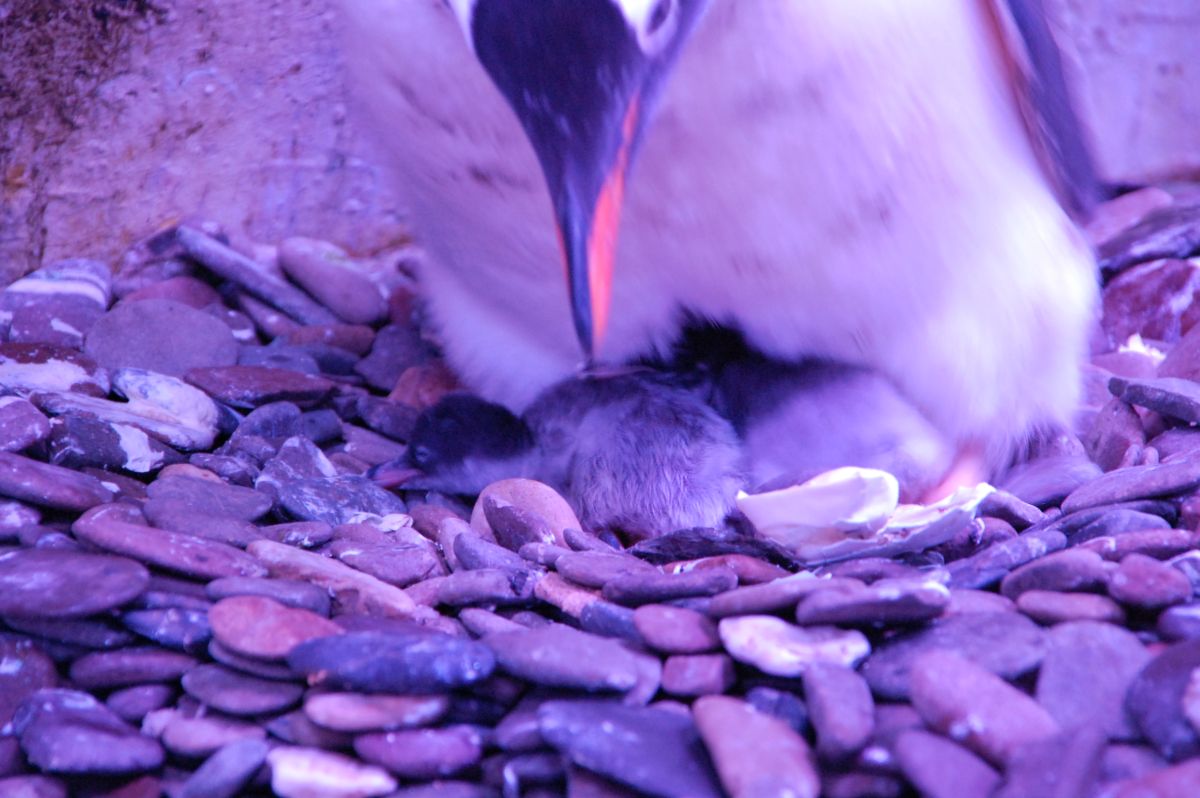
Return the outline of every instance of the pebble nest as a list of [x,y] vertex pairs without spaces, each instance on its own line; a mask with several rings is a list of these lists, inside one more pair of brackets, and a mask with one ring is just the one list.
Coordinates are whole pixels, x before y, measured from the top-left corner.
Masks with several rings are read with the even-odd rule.
[[411,285],[369,269],[326,242],[293,238],[247,257],[206,226],[176,226],[135,245],[115,271],[91,260],[63,260],[24,277],[0,294],[5,333],[0,355],[0,794],[5,796],[529,796],[934,796],[941,798],[1200,796],[1200,324],[1200,189],[1143,189],[1104,205],[1090,229],[1106,282],[1079,439],[1065,441],[1016,471],[939,547],[894,558],[864,557],[807,569],[754,539],[718,531],[684,530],[621,549],[580,529],[568,504],[546,487],[518,479],[490,486],[473,509],[448,496],[383,491],[364,474],[400,454],[416,415],[456,385],[415,322]]

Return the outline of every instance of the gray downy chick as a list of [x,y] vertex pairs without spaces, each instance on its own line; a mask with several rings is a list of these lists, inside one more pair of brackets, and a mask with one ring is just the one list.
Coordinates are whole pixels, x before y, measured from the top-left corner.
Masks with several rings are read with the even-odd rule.
[[[408,445],[407,465],[421,473],[404,481],[402,487],[473,495],[498,478],[526,477],[550,484],[566,498],[589,530],[614,530],[627,539],[641,539],[684,528],[720,526],[734,507],[734,497],[745,482],[739,443],[734,428],[699,396],[668,376],[645,370],[629,370],[614,374],[585,374],[563,380],[540,394],[520,418],[501,406],[469,394],[448,395],[418,418]],[[386,465],[377,470],[377,478],[388,469]]]
[[749,346],[737,331],[692,321],[673,351],[672,360],[663,366],[682,374],[694,374],[707,389],[709,403],[731,423],[740,438],[750,491],[759,491],[795,485],[827,470],[843,466],[875,468],[890,472],[899,479],[903,501],[918,501],[943,478],[952,463],[954,447],[894,384],[877,370],[819,359],[788,362],[766,357]]

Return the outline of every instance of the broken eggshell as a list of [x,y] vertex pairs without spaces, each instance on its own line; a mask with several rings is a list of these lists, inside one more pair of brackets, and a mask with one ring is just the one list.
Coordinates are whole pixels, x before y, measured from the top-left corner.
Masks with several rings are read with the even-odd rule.
[[870,468],[842,467],[821,474],[802,484],[759,494],[738,494],[737,505],[760,535],[784,546],[802,562],[813,564],[866,556],[888,556],[907,551],[917,551],[937,545],[952,537],[962,523],[973,516],[978,504],[995,489],[986,483],[960,488],[947,498],[931,505],[899,505],[899,481],[888,472]]

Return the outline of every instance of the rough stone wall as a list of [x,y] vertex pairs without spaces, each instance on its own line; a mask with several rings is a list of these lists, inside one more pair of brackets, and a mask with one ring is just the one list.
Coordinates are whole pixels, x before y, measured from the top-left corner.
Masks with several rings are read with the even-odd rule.
[[1092,133],[1094,152],[1103,178],[1112,183],[1134,185],[1150,181],[1177,178],[1200,179],[1200,0],[1046,0],[1046,5],[1065,34],[1063,44],[1072,50],[1068,59],[1077,89],[1076,100]]
[[[215,219],[235,234],[270,242],[291,234],[318,235],[363,253],[382,249],[404,236],[403,216],[393,191],[347,113],[342,71],[337,0],[0,0],[0,285],[42,263],[70,255],[89,255],[112,262],[129,242],[183,214]],[[1194,0],[1046,0],[1068,33],[1081,100],[1104,178],[1121,184],[1172,176],[1200,176],[1200,4]]]
[[391,189],[365,156],[362,144],[348,125],[340,63],[337,0],[0,0],[0,279],[5,282],[39,264],[70,255],[89,255],[112,262],[129,242],[184,214],[213,219],[240,236],[271,242],[290,234],[319,235],[363,252],[381,249],[404,234]]

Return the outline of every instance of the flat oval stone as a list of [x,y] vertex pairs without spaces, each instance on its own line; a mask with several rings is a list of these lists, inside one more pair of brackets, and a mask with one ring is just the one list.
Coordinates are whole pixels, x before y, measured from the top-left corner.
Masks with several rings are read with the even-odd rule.
[[694,654],[717,650],[720,646],[720,639],[714,622],[701,613],[681,608],[655,604],[639,606],[633,613],[634,626],[646,644],[659,651],[676,654]]
[[491,498],[537,514],[549,524],[556,545],[566,546],[565,529],[582,529],[582,525],[566,500],[548,485],[531,479],[516,478],[500,480],[487,486],[481,493],[472,510],[470,524],[484,539],[495,539],[495,534],[487,520],[484,510],[484,502]]
[[1156,627],[1159,634],[1168,640],[1175,641],[1200,639],[1200,601],[1186,604],[1173,606],[1165,610],[1159,615]]
[[381,516],[406,512],[405,504],[398,496],[385,490],[364,477],[356,475],[341,475],[329,477],[312,477],[285,482],[279,490],[279,503],[293,519],[308,521],[320,521],[334,525],[352,522],[359,515],[365,513]]
[[927,798],[989,798],[1000,781],[1000,776],[988,764],[965,748],[940,735],[921,730],[911,730],[902,733],[896,740],[894,751],[897,763],[905,776]]
[[952,562],[947,566],[950,576],[949,586],[953,588],[982,589],[999,581],[1012,569],[1065,547],[1068,539],[1061,531],[1051,528],[1032,529],[1013,538],[999,541],[968,557]]
[[856,630],[843,630],[830,627],[799,627],[772,616],[750,616],[727,617],[719,622],[718,631],[725,649],[736,660],[753,665],[763,672],[778,676],[792,677],[800,675],[813,663],[824,662],[853,666],[871,653],[870,644],[862,633]]
[[701,596],[712,596],[737,587],[737,576],[732,570],[713,568],[675,574],[649,572],[619,576],[605,583],[601,593],[604,598],[615,603],[630,606],[669,601],[673,599]]
[[247,552],[266,565],[271,576],[304,580],[327,590],[335,596],[353,596],[359,606],[370,612],[391,617],[411,617],[417,609],[416,604],[403,590],[329,558],[271,541],[262,540],[247,546]]
[[821,792],[820,779],[812,761],[812,755],[805,740],[785,723],[756,709],[746,702],[731,697],[711,696],[696,700],[693,709],[696,725],[712,758],[727,793],[733,796],[791,796],[795,798],[816,798]]
[[1106,596],[1087,593],[1065,593],[1053,591],[1027,590],[1017,598],[1017,608],[1023,613],[1039,623],[1050,625],[1071,621],[1092,621],[1114,623],[1124,623],[1126,618],[1124,610],[1114,601]]
[[249,740],[265,740],[266,734],[262,728],[255,724],[222,716],[215,713],[203,714],[193,717],[182,711],[174,710],[166,716],[160,736],[162,744],[174,755],[188,759],[195,759],[208,756],[225,746],[235,742]]
[[1039,458],[1012,470],[999,487],[1029,504],[1041,508],[1060,504],[1064,498],[1080,487],[1091,482],[1103,473],[1100,467],[1085,457],[1064,456]]
[[375,544],[344,540],[335,540],[330,548],[334,556],[351,567],[375,577],[382,581],[402,588],[431,577],[446,575],[446,567],[436,550],[431,545],[398,545],[393,542]]
[[148,299],[136,302],[121,302],[96,322],[86,337],[84,351],[101,365],[108,368],[134,367],[179,377],[194,367],[233,365],[237,358],[237,343],[229,327],[211,315],[178,302],[165,299]]
[[38,690],[55,687],[58,682],[58,675],[54,662],[30,641],[0,638],[0,713],[0,728],[6,726],[23,700]]
[[1108,584],[1109,595],[1123,604],[1144,609],[1154,610],[1185,602],[1192,598],[1193,588],[1187,576],[1178,569],[1142,554],[1130,554],[1124,558],[1110,578]]
[[110,693],[105,701],[106,705],[124,720],[130,723],[139,723],[148,713],[164,708],[174,700],[177,692],[175,687],[165,684],[142,684],[115,690]]
[[0,555],[0,615],[21,618],[76,618],[108,611],[124,605],[145,591],[149,583],[149,573],[139,562],[121,557],[70,551],[62,549],[23,549]]
[[294,747],[279,747],[269,752],[267,759],[271,772],[271,787],[275,794],[284,798],[368,798],[392,793],[397,787],[396,780],[380,767],[365,764],[344,755],[312,748]]
[[1156,771],[1125,781],[1114,794],[1114,798],[1141,798],[1145,796],[1154,796],[1154,798],[1190,798],[1200,792],[1200,761],[1191,760],[1175,766]]
[[185,654],[149,647],[90,653],[75,660],[70,667],[70,679],[77,685],[88,688],[110,688],[157,682],[173,682],[196,665],[196,659]]
[[304,689],[297,685],[261,679],[237,673],[219,665],[209,664],[196,666],[182,676],[182,685],[187,693],[200,702],[217,710],[236,716],[246,716],[283,711],[298,702]]
[[81,512],[93,507],[111,502],[113,495],[97,477],[59,466],[41,462],[10,452],[0,452],[0,495],[42,507],[73,512]]
[[736,679],[735,667],[731,658],[724,654],[699,654],[697,655],[676,655],[668,657],[663,664],[661,679],[662,688],[666,693],[677,696],[692,697],[724,693],[732,687]]
[[795,618],[802,625],[823,625],[871,626],[920,623],[940,616],[949,603],[950,590],[937,581],[906,578],[882,580],[859,588],[817,591],[802,599],[797,608]]
[[273,367],[245,365],[228,365],[219,367],[200,367],[189,369],[183,376],[185,380],[217,400],[236,408],[251,409],[273,402],[288,401],[304,408],[316,405],[332,392],[335,383],[321,377]]
[[430,725],[439,720],[449,708],[449,700],[443,695],[419,696],[369,695],[357,693],[317,693],[306,697],[303,708],[305,715],[316,724],[335,731],[356,733],[396,729]]
[[666,798],[719,798],[721,791],[691,718],[684,714],[651,708],[629,707],[605,701],[564,701],[548,701],[538,709],[539,724],[545,741],[578,765],[641,792]]
[[932,623],[929,627],[888,639],[864,662],[861,672],[877,695],[889,699],[902,700],[908,698],[910,677],[915,659],[930,650],[939,649],[954,651],[1002,678],[1015,678],[1036,668],[1043,657],[1046,644],[1043,630],[1020,613],[996,612],[948,616]]
[[43,413],[27,400],[16,396],[0,396],[0,451],[11,452],[18,452],[46,439],[50,435],[51,429],[50,422]]
[[409,779],[436,779],[451,776],[479,763],[483,752],[483,737],[479,730],[470,726],[461,725],[435,729],[420,729],[367,734],[356,737],[353,750],[365,761],[382,766],[393,774]]
[[628,691],[639,682],[638,664],[634,654],[616,641],[582,632],[562,625],[555,624],[535,629],[489,635],[483,641],[494,653],[497,664],[512,675],[540,685],[596,691]]
[[1070,513],[1087,508],[1139,499],[1170,496],[1192,490],[1200,484],[1200,458],[1191,458],[1180,462],[1128,467],[1109,472],[1077,488],[1061,504],[1064,513]]
[[875,707],[868,684],[858,673],[844,666],[825,663],[813,663],[803,674],[805,700],[816,735],[818,753],[824,760],[833,762],[844,761],[862,749],[871,738],[875,727]]
[[1140,731],[1166,759],[1175,762],[1200,755],[1200,737],[1185,715],[1183,698],[1194,670],[1200,666],[1200,641],[1185,641],[1171,646],[1157,655],[1137,674],[1126,693],[1125,706]]
[[1100,555],[1086,549],[1072,548],[1053,553],[1019,567],[1003,578],[1000,589],[1002,594],[1014,600],[1026,590],[1088,591],[1101,588],[1107,583],[1107,570]]
[[1107,561],[1121,561],[1127,554],[1138,553],[1158,559],[1165,559],[1192,550],[1196,542],[1193,533],[1183,529],[1151,529],[1142,531],[1132,531],[1113,536],[1094,538],[1078,544],[1078,548],[1094,551]]
[[603,588],[606,583],[619,577],[643,573],[657,573],[659,569],[633,556],[614,552],[583,551],[566,553],[555,561],[555,570],[564,577],[577,584],[593,588]]
[[801,599],[811,593],[820,590],[862,586],[862,582],[856,579],[834,578],[818,578],[807,572],[802,572],[765,583],[741,587],[714,596],[707,611],[712,617],[721,618],[736,615],[748,615],[793,610]]
[[192,577],[208,579],[230,576],[266,576],[266,570],[258,561],[233,546],[129,522],[118,512],[106,513],[107,508],[100,507],[85,513],[72,524],[72,532],[78,537],[101,548]]
[[121,622],[129,629],[165,647],[185,651],[192,651],[205,645],[212,635],[206,611],[172,607],[157,609],[138,610],[122,613]]
[[0,381],[11,390],[26,394],[39,391],[58,392],[74,392],[95,397],[107,396],[111,386],[107,370],[102,369],[91,359],[74,348],[49,344],[4,342],[0,344]]
[[289,276],[338,317],[353,324],[373,324],[382,319],[386,312],[386,304],[378,288],[363,269],[353,262],[348,254],[335,245],[322,240],[299,237],[289,237],[280,242],[278,252],[280,265]]
[[930,727],[961,740],[970,748],[995,764],[1002,765],[1018,746],[1053,736],[1061,731],[1059,726],[1047,712],[1029,696],[973,662],[949,651],[935,650],[923,654],[916,661],[912,670],[911,689],[913,705]]
[[403,635],[368,631],[312,639],[295,647],[288,656],[288,664],[298,672],[310,677],[319,676],[320,683],[343,689],[372,693],[422,694],[443,692],[477,683],[491,675],[496,663],[490,648],[482,643],[442,634]]
[[549,522],[539,514],[525,508],[503,502],[493,496],[489,496],[483,503],[485,517],[498,543],[508,549],[518,551],[523,545],[534,543],[553,545],[557,543],[557,539]]
[[0,795],[11,796],[11,798],[68,798],[67,787],[61,780],[47,776],[35,775],[0,777]]
[[[1171,418],[1175,418],[1193,424],[1200,423],[1200,387],[1193,380],[1174,377],[1164,377],[1149,379],[1133,379],[1115,376],[1109,380],[1109,387],[1114,395],[1131,404],[1149,409]],[[1195,267],[1184,265],[1189,271]]]
[[1124,707],[1125,695],[1134,678],[1151,658],[1151,654],[1132,632],[1110,624],[1085,621],[1059,624],[1049,631],[1047,637],[1047,650],[1039,671],[1036,692],[1037,700],[1065,730],[1086,726],[1101,729],[1112,739],[1134,739],[1137,735]]
[[225,647],[240,655],[269,660],[284,659],[295,646],[309,639],[343,633],[341,627],[329,620],[308,610],[288,607],[270,598],[259,596],[235,596],[219,600],[209,611],[209,618],[215,638]]
[[153,481],[147,488],[147,493],[151,500],[165,501],[173,500],[203,511],[208,515],[226,516],[246,521],[254,521],[269,512],[274,503],[272,497],[256,490],[211,480],[182,476],[164,476]]
[[328,618],[331,603],[328,592],[306,581],[299,580],[246,577],[226,577],[208,582],[205,589],[207,596],[215,601],[226,598],[243,595],[267,597],[287,606],[305,609]]
[[163,750],[157,741],[141,734],[88,694],[74,690],[46,689],[30,695],[19,709],[13,721],[13,729],[29,762],[40,770],[48,773],[90,775],[120,775],[144,772],[160,767],[164,759]]
[[270,749],[265,741],[249,739],[232,742],[224,746],[207,759],[184,783],[180,791],[180,798],[235,798],[250,782],[264,763]]

